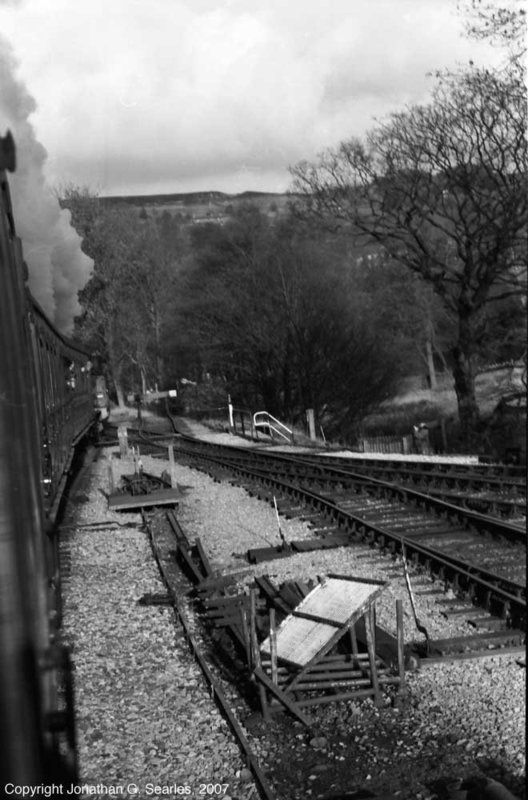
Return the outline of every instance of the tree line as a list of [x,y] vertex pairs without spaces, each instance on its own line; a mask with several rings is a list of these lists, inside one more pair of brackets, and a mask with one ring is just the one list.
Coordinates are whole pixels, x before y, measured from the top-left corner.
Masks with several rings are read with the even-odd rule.
[[469,445],[481,421],[474,386],[479,362],[522,356],[524,347],[527,246],[526,94],[522,38],[525,13],[518,2],[501,7],[476,1],[466,4],[469,35],[490,38],[507,45],[505,62],[497,69],[468,68],[436,74],[430,102],[396,112],[377,124],[361,139],[352,139],[322,153],[317,160],[292,166],[293,198],[289,214],[274,220],[250,204],[239,204],[226,224],[188,225],[165,212],[151,216],[132,207],[102,203],[86,191],[70,186],[63,199],[95,265],[93,276],[79,297],[83,310],[76,331],[102,357],[119,403],[127,392],[189,380],[196,386],[188,401],[200,406],[223,404],[229,392],[237,405],[299,423],[309,407],[328,434],[350,439],[363,416],[393,392],[402,375],[423,368],[433,389],[438,367],[453,372],[462,434]]

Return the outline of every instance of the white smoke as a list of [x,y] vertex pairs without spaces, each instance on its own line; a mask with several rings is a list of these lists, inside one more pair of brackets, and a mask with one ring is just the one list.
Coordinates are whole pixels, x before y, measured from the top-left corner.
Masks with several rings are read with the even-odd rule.
[[34,297],[61,332],[67,334],[71,332],[75,315],[79,314],[78,293],[90,277],[94,261],[82,252],[80,238],[70,223],[70,213],[60,208],[59,201],[45,181],[44,170],[47,154],[43,146],[37,141],[34,129],[29,119],[37,104],[15,75],[16,65],[10,44],[0,35],[0,135],[4,135],[9,128],[16,142],[17,170],[9,178],[16,229],[22,241],[24,255],[29,271],[29,286]]

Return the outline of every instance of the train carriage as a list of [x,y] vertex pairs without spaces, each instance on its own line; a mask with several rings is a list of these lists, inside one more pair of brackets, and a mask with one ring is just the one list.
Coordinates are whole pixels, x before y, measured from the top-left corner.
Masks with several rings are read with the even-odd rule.
[[53,328],[36,302],[31,299],[28,319],[31,344],[31,359],[34,366],[34,376],[37,408],[41,424],[41,439],[46,512],[52,519],[61,493],[61,489],[66,477],[75,445],[90,429],[94,421],[94,409],[90,354],[81,347],[65,338]]
[[0,695],[0,785],[36,785],[52,782],[71,782],[76,777],[71,678],[67,651],[57,644],[56,593],[58,582],[57,546],[54,523],[76,443],[88,432],[95,419],[90,357],[84,349],[60,335],[26,289],[27,270],[15,228],[6,171],[14,169],[14,148],[10,135],[0,139]]

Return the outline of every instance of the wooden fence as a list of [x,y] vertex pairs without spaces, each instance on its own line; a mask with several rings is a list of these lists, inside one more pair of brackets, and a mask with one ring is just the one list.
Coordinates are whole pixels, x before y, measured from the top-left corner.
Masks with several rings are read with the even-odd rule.
[[414,452],[413,447],[413,439],[412,434],[402,436],[391,436],[391,435],[371,437],[366,437],[360,438],[358,442],[360,451],[367,453],[379,453],[388,454],[392,453],[403,454],[409,454]]

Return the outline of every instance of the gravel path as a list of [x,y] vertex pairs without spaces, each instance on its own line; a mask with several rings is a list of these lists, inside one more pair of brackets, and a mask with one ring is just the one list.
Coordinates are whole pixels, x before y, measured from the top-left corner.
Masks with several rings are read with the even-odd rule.
[[[65,633],[73,647],[82,781],[91,785],[103,784],[102,792],[90,796],[108,796],[107,786],[121,787],[120,796],[141,798],[167,794],[198,797],[199,783],[228,784],[226,796],[239,800],[257,796],[227,727],[205,691],[200,672],[188,656],[168,609],[138,606],[137,601],[144,593],[164,591],[144,533],[131,528],[91,530],[81,526],[95,522],[137,522],[138,515],[109,513],[102,491],[108,491],[108,462],[104,457],[94,467],[88,501],[75,509],[69,544],[72,565],[65,589]],[[398,797],[421,800],[435,797],[430,782],[440,777],[492,776],[523,796],[525,741],[525,671],[514,657],[493,655],[489,658],[431,667],[408,677],[408,700],[402,708],[375,708],[370,702],[334,704],[321,709],[317,716],[318,738],[280,716],[268,730],[256,724],[252,731],[253,743],[274,780],[280,799],[316,797],[361,787],[377,791],[398,790]],[[190,540],[199,535],[215,569],[239,573],[241,586],[250,582],[255,574],[268,573],[276,583],[336,572],[391,581],[377,603],[378,623],[395,633],[395,598],[403,598],[406,640],[415,639],[414,624],[402,574],[365,546],[302,554],[252,567],[241,557],[248,548],[280,544],[274,509],[226,483],[219,484],[200,472],[176,464],[176,478],[184,493],[178,516]],[[433,638],[470,633],[466,623],[441,617],[432,580],[413,576],[419,615]],[[286,538],[313,538],[307,525],[296,520],[280,520]],[[144,470],[160,474],[167,462],[143,456]],[[132,472],[132,463],[114,461],[115,471]],[[138,784],[139,793],[126,792],[128,783]]]

